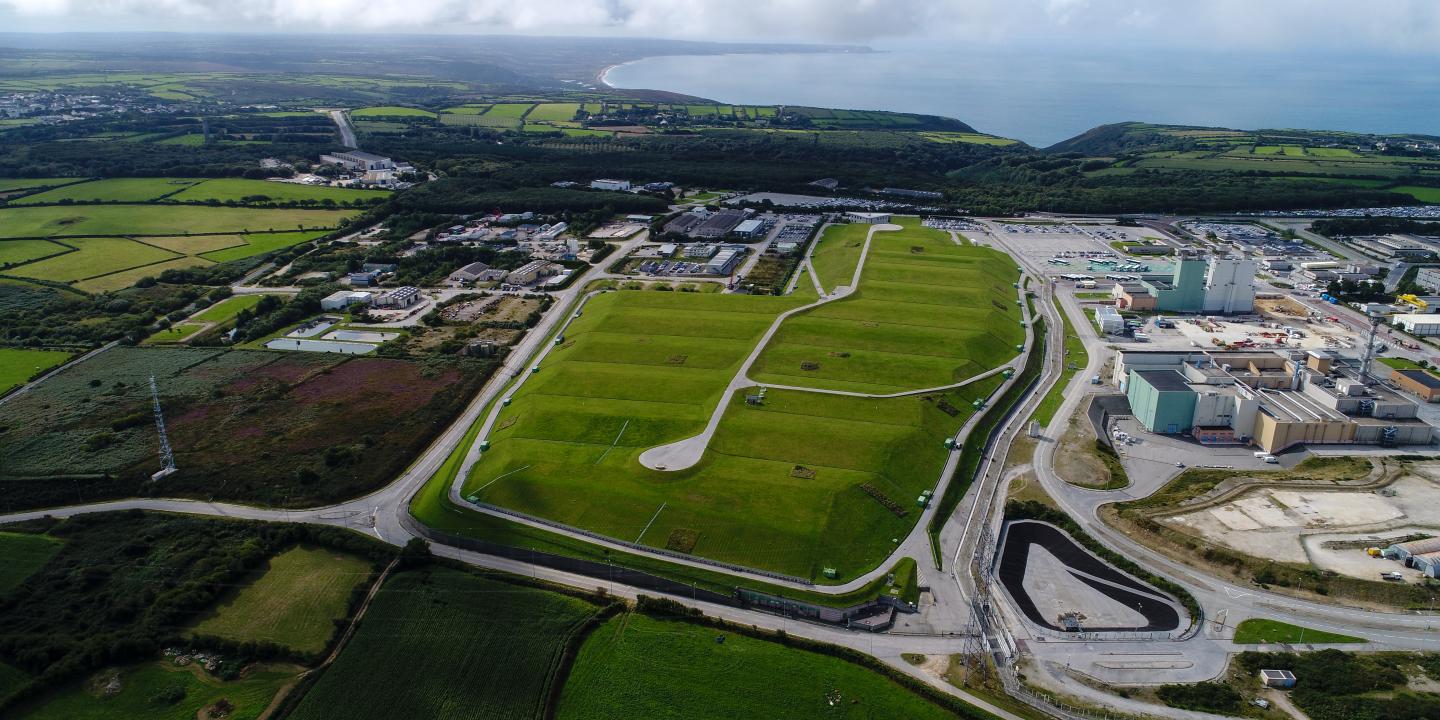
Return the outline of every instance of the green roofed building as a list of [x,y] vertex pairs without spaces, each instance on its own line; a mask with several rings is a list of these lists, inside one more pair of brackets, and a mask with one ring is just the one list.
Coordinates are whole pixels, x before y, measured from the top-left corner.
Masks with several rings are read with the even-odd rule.
[[1191,430],[1196,408],[1197,395],[1179,372],[1172,370],[1135,370],[1130,373],[1127,394],[1134,415],[1148,431],[1163,434],[1177,434]]
[[1178,261],[1171,280],[1147,280],[1142,282],[1156,297],[1156,310],[1178,312],[1199,312],[1204,307],[1206,294],[1205,281],[1207,262],[1203,260],[1186,259]]

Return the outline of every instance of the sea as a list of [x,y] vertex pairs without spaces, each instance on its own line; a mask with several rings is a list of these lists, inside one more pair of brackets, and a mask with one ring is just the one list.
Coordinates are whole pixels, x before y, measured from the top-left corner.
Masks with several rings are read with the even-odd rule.
[[1440,55],[1339,54],[1315,50],[1264,53],[1214,50],[1174,50],[1153,46],[1102,47],[1029,45],[988,45],[936,42],[850,53],[685,56],[651,57],[611,68],[603,78],[613,87],[674,91],[734,104],[797,105],[934,114],[956,118],[984,132],[1022,140],[1037,147],[1048,146],[1102,124],[1129,121],[1252,129],[1296,128],[1374,133],[1414,133],[1440,135]]

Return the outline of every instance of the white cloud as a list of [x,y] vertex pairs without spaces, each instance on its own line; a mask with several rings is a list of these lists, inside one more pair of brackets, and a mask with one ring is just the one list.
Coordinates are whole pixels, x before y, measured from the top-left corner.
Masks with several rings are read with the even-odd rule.
[[23,30],[139,30],[148,29],[309,31],[500,32],[543,34],[614,34],[721,40],[793,40],[863,42],[920,36],[962,42],[988,39],[996,42],[1035,35],[1107,43],[1141,31],[1145,41],[1186,45],[1263,48],[1308,47],[1333,49],[1366,48],[1435,51],[1440,48],[1440,4],[1430,0],[1390,0],[1380,3],[1353,0],[298,0],[0,0],[0,28]]

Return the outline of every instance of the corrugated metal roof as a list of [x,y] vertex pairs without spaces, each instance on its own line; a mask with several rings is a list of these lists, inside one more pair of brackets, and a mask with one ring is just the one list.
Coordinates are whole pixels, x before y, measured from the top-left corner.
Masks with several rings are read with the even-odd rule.
[[1413,541],[1392,545],[1390,549],[1401,551],[1411,555],[1418,555],[1436,552],[1440,552],[1440,537],[1426,539]]

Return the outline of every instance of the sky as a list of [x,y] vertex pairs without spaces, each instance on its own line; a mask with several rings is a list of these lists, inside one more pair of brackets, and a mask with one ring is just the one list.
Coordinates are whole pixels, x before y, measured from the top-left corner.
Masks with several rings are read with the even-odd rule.
[[375,32],[507,33],[537,35],[639,36],[705,40],[816,42],[891,45],[908,41],[1002,43],[1023,39],[1105,44],[1126,43],[1241,51],[1304,49],[1409,54],[1440,54],[1440,3],[1435,0],[0,0],[0,28],[17,31]]

